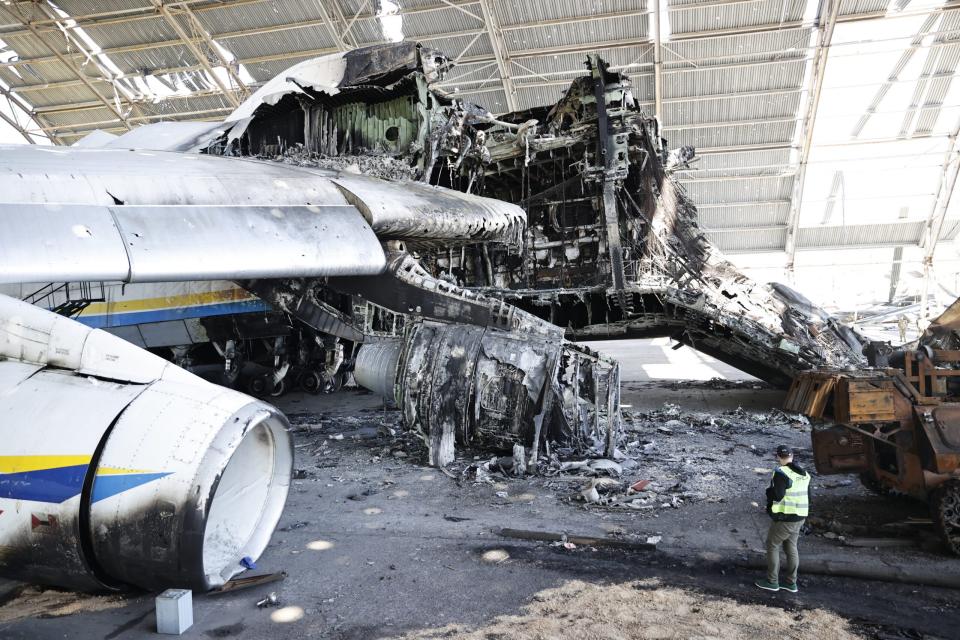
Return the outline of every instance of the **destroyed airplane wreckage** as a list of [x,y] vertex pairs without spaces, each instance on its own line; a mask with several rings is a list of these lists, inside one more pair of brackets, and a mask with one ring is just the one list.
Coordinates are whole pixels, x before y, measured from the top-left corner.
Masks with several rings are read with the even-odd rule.
[[[207,153],[268,157],[295,164],[351,170],[403,181],[413,189],[416,181],[523,205],[527,224],[512,228],[519,236],[482,237],[474,219],[450,216],[446,222],[477,241],[441,246],[420,243],[423,228],[393,229],[392,237],[405,241],[431,276],[503,299],[564,329],[569,338],[611,338],[633,336],[670,336],[774,384],[786,387],[796,372],[813,367],[863,365],[863,338],[784,285],[759,285],[744,276],[711,245],[697,226],[695,207],[669,173],[694,158],[693,148],[667,149],[656,119],[645,115],[636,102],[627,76],[610,72],[598,56],[589,57],[587,74],[575,80],[557,104],[498,117],[436,86],[449,64],[442,54],[411,44],[352,51],[337,66],[303,63],[262,87],[239,112],[240,123],[205,144]],[[385,211],[366,211],[369,216],[388,215]]]
[[[693,150],[667,151],[654,120],[638,109],[625,76],[609,72],[596,56],[557,105],[501,117],[444,93],[435,85],[450,65],[442,54],[405,42],[302,62],[266,84],[223,123],[168,123],[146,126],[92,149],[7,148],[0,157],[0,278],[25,292],[49,282],[30,301],[69,313],[201,372],[205,361],[218,362],[220,382],[242,382],[254,393],[282,393],[289,375],[306,390],[335,387],[348,370],[359,383],[398,402],[408,426],[424,436],[432,465],[451,462],[455,445],[496,448],[525,446],[532,461],[554,441],[581,451],[613,454],[619,423],[619,372],[617,364],[564,338],[668,335],[779,385],[806,367],[860,364],[860,338],[790,290],[753,284],[713,250],[695,224],[695,209],[669,174],[671,163],[689,161]],[[104,333],[4,298],[0,389],[10,415],[30,420],[37,435],[29,444],[11,433],[15,456],[0,476],[0,503],[28,499],[40,506],[0,521],[0,537],[10,549],[0,563],[6,575],[72,586],[217,586],[261,552],[279,516],[291,463],[282,417],[239,393],[204,428],[158,429],[153,416],[135,415],[136,399],[169,377],[189,376],[175,365],[135,375],[121,365],[87,366],[85,362],[127,362]],[[29,385],[66,382],[111,398],[79,446],[62,439],[58,413],[37,417]],[[197,416],[198,403],[218,402],[217,387],[190,376],[181,394],[166,394],[169,416]],[[174,316],[122,314],[173,284],[185,302]],[[51,475],[67,474],[76,491],[64,496],[17,494]],[[97,488],[117,473],[151,478],[107,496]],[[103,300],[72,298],[69,283],[100,283]],[[50,558],[35,559],[37,522],[54,536],[39,545]],[[256,508],[235,516],[236,495],[253,495]],[[189,439],[202,461],[182,461],[180,437]],[[138,457],[146,438],[160,439],[156,457]],[[253,465],[258,471],[239,479],[230,467]],[[127,559],[135,574],[113,565],[109,555]],[[230,305],[193,304],[212,295]],[[166,493],[168,483],[191,491]]]

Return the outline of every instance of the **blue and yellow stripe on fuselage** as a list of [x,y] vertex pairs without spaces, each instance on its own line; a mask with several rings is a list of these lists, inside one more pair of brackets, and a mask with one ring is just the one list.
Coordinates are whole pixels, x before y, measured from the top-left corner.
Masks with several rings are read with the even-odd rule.
[[270,310],[270,306],[246,291],[228,282],[208,282],[167,283],[144,285],[111,286],[107,288],[106,301],[89,304],[76,319],[80,322],[94,328],[107,328],[253,312]]
[[[0,457],[0,498],[52,503],[59,504],[80,494],[91,460],[90,455],[14,455]],[[170,473],[107,467],[98,467],[94,478],[92,501],[97,502],[163,477]]]

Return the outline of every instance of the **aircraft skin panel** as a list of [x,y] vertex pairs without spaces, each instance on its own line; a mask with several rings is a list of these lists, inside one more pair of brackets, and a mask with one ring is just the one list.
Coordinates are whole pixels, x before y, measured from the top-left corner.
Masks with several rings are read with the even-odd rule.
[[[112,421],[146,388],[142,385],[130,385],[75,376],[69,372],[47,369],[0,389],[0,442],[4,442],[0,465],[0,544],[8,549],[0,555],[0,570],[16,571],[16,565],[26,561],[42,576],[66,574],[72,587],[90,588],[95,582],[89,577],[90,568],[82,553],[61,554],[59,548],[79,548],[81,494],[94,452]],[[26,547],[13,552],[20,541],[34,541]],[[0,360],[0,369],[18,364]],[[30,437],[21,437],[24,428],[29,428]]]
[[0,298],[0,423],[0,576],[90,591],[127,584],[153,590],[175,585],[206,591],[244,570],[241,558],[260,556],[280,516],[289,487],[294,454],[286,420],[275,408],[237,392],[203,380],[112,335],[15,299]]
[[29,145],[0,145],[0,201],[13,204],[76,204],[110,206],[194,205],[198,206],[241,205],[303,206],[308,205],[346,205],[347,201],[330,179],[335,172],[256,160],[171,152],[45,147]]
[[378,239],[358,210],[350,205],[263,206],[122,206],[100,207],[84,205],[0,204],[0,282],[118,281],[123,282],[167,282],[212,279],[245,279],[350,275],[373,275],[383,272],[386,260]]
[[111,288],[107,296],[109,301],[92,303],[75,319],[88,326],[98,328],[114,327],[242,313],[271,310],[270,306],[246,291],[229,283],[219,281],[215,283],[229,288],[208,290],[207,283],[183,283],[186,293],[173,293],[169,295],[154,295],[163,291],[141,290],[142,293],[121,293],[119,288]]

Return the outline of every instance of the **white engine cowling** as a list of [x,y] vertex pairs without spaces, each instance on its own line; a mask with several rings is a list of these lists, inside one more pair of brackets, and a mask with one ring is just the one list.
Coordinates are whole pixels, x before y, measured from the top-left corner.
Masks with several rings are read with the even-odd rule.
[[202,591],[221,585],[243,569],[242,558],[256,559],[265,548],[280,517],[289,487],[293,455],[286,418],[270,405],[203,380],[120,339],[0,295],[0,433],[0,576],[85,590],[130,585],[151,589],[186,587]]

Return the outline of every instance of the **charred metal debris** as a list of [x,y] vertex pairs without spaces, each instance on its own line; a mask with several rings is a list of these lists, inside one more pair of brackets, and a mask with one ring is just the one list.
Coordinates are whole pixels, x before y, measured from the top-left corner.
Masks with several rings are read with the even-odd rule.
[[[441,465],[452,459],[453,444],[502,448],[515,444],[530,447],[534,457],[551,441],[591,443],[612,453],[619,425],[617,365],[563,339],[668,336],[779,386],[787,386],[796,373],[809,368],[863,366],[862,338],[786,286],[757,284],[742,274],[712,246],[697,224],[697,210],[671,172],[696,162],[694,148],[668,149],[657,120],[641,111],[627,76],[611,71],[599,56],[589,55],[585,69],[556,104],[499,116],[443,90],[442,80],[452,64],[443,54],[409,42],[355,50],[342,55],[342,64],[297,74],[297,66],[256,93],[250,107],[205,148],[206,153],[259,157],[330,172],[349,201],[360,208],[393,257],[384,276],[242,284],[313,331],[346,342],[343,370],[353,368],[357,381],[394,399],[429,444],[431,462]],[[377,185],[358,173],[400,182],[412,200],[402,207],[362,205],[376,199]],[[474,194],[522,206],[525,220],[492,209]],[[464,201],[451,211],[436,185],[464,193]]]

